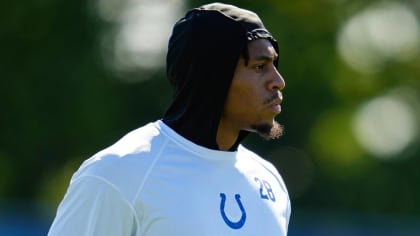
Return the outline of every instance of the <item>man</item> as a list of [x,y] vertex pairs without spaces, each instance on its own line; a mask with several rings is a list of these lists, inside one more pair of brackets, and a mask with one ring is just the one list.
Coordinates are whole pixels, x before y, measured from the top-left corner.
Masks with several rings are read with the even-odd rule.
[[277,70],[278,52],[277,44],[255,13],[229,5],[214,3],[190,10],[174,27],[169,43],[167,58],[167,75],[174,89],[173,100],[162,119],[144,126],[129,133],[113,145],[103,150],[84,162],[74,175],[49,232],[50,236],[83,235],[183,235],[286,235],[291,211],[289,197],[283,180],[272,165],[244,147],[240,143],[249,132],[256,132],[267,139],[278,138],[282,133],[282,127],[274,119],[281,109],[282,93],[285,83]]

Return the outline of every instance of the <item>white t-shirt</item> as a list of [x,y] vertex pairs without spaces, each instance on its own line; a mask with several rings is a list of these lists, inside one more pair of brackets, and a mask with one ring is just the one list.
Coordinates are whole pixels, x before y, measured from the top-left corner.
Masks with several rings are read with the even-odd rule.
[[57,213],[48,235],[53,236],[85,236],[89,235],[108,236],[161,236],[172,236],[265,235],[286,235],[291,211],[289,196],[282,178],[272,165],[241,145],[233,152],[211,150],[195,144],[179,135],[161,121],[156,121],[131,132],[113,145],[96,154],[84,162],[80,168],[73,176],[66,194],[59,206]]

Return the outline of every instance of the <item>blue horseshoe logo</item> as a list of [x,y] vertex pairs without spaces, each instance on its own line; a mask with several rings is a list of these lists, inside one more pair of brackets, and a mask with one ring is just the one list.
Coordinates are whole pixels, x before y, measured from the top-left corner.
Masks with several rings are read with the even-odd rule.
[[226,196],[224,193],[220,193],[221,200],[220,209],[221,214],[224,221],[227,225],[233,229],[240,229],[244,224],[246,220],[246,213],[244,208],[240,200],[240,194],[235,194],[235,198],[237,203],[238,204],[241,211],[242,215],[239,221],[235,222],[230,221],[226,215],[224,208],[225,208]]

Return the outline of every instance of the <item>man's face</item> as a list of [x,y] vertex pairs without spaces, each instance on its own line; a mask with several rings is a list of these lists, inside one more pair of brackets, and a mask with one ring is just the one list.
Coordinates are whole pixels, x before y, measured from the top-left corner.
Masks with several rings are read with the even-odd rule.
[[[270,41],[266,39],[258,39],[248,43],[249,59],[247,66],[242,56],[238,61],[234,74],[231,86],[227,98],[223,115],[220,122],[226,122],[229,126],[239,130],[246,130],[256,132],[267,138],[274,138],[280,136],[282,130],[275,131],[275,129],[281,129],[280,125],[274,120],[275,116],[279,114],[281,110],[282,95],[280,91],[284,88],[285,84],[284,80],[277,70],[273,63],[278,56]],[[271,134],[274,132],[280,132],[280,134]]]

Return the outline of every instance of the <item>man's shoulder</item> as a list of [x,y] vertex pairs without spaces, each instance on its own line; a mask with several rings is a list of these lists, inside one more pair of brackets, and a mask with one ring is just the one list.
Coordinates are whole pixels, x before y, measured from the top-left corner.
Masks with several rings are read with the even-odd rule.
[[111,185],[120,190],[129,186],[133,187],[139,185],[143,180],[149,168],[152,168],[158,153],[164,146],[165,137],[161,135],[159,130],[154,123],[150,123],[128,133],[112,145],[100,151],[91,157],[84,161],[80,167],[73,176],[72,182],[85,178],[95,178],[101,181],[106,182]]
[[254,162],[264,168],[268,170],[274,174],[278,174],[278,172],[276,168],[272,163],[255,152],[241,145],[240,146],[238,151],[243,154],[241,155],[250,161]]

